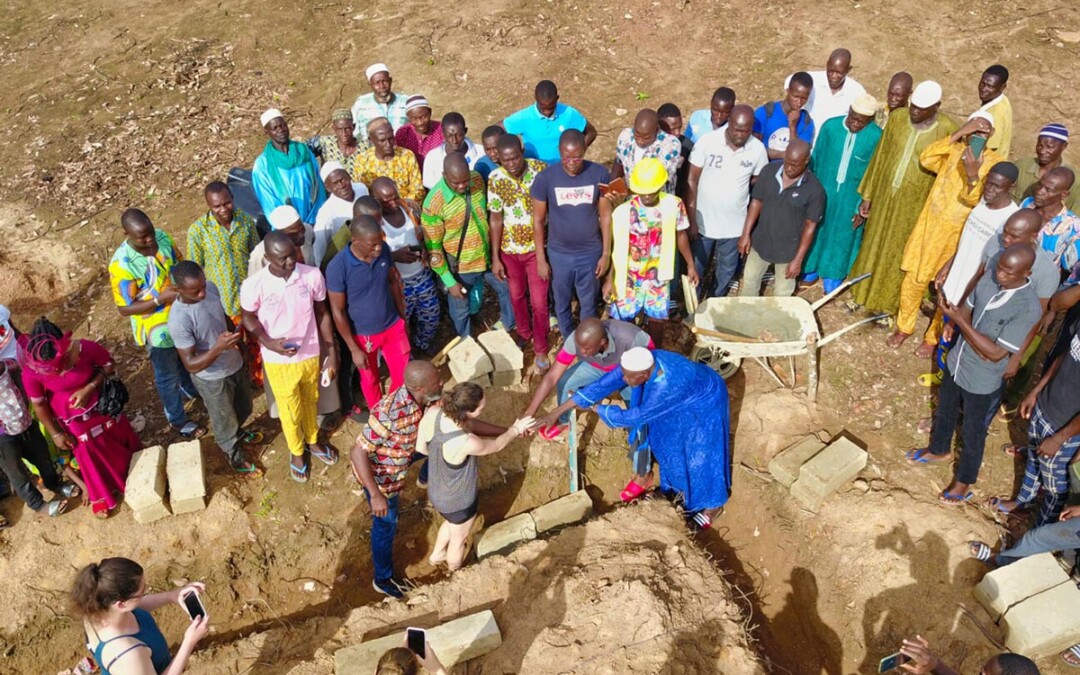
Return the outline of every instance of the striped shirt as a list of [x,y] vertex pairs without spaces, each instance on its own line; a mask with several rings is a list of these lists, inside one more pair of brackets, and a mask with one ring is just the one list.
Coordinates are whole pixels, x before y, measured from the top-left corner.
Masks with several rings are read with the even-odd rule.
[[367,453],[374,477],[381,493],[385,495],[393,495],[401,490],[415,448],[420,420],[423,416],[423,411],[413,399],[404,385],[388,393],[379,400],[357,438],[357,446]]
[[484,181],[477,172],[472,171],[470,177],[470,212],[465,239],[461,240],[462,229],[466,221],[466,196],[453,192],[442,178],[433,188],[424,202],[421,221],[425,236],[425,243],[431,255],[431,268],[448,288],[458,284],[448,265],[447,255],[458,260],[458,273],[485,272],[488,268],[490,257],[489,226],[486,213],[487,202]]

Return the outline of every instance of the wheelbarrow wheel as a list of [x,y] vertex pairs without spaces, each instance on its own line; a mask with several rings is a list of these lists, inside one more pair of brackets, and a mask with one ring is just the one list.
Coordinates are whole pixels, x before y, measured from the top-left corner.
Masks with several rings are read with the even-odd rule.
[[742,359],[738,357],[734,357],[724,351],[719,350],[715,351],[706,347],[695,347],[691,357],[692,361],[706,364],[720,375],[723,379],[728,380],[740,369]]

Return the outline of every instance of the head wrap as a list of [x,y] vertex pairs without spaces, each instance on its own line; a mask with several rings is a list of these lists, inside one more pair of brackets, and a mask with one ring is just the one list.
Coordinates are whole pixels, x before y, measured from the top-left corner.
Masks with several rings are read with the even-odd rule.
[[265,127],[267,125],[274,119],[280,117],[284,117],[281,111],[275,108],[271,108],[262,113],[260,120],[261,126]]
[[273,230],[281,230],[287,228],[300,220],[300,216],[294,207],[287,205],[282,205],[271,211],[267,218],[270,225]]
[[338,170],[344,170],[343,165],[335,161],[329,161],[324,163],[320,170],[320,176],[324,183],[331,173]]
[[[71,332],[66,332],[60,338],[47,334],[23,335],[18,338],[18,343],[22,350],[21,364],[25,367],[41,374],[52,375],[59,373],[71,344]],[[43,356],[47,346],[51,346],[54,354],[51,358]]]
[[982,119],[987,121],[992,127],[995,126],[994,118],[992,114],[988,112],[981,110],[977,110],[970,115],[966,120],[969,121],[976,119]]
[[407,100],[405,109],[406,113],[414,109],[422,107],[426,107],[430,109],[429,103],[425,96],[421,95],[412,95]]
[[641,372],[649,370],[654,364],[654,357],[650,350],[644,347],[635,347],[624,352],[620,360],[621,367],[630,372]]
[[991,167],[989,173],[993,173],[1009,179],[1010,180],[1015,183],[1019,176],[1018,167],[1014,164],[1003,160],[1002,162],[998,162]]
[[1049,123],[1042,128],[1037,136],[1052,138],[1067,143],[1069,140],[1069,131],[1062,123]]
[[869,94],[864,94],[855,99],[851,106],[851,110],[857,114],[862,115],[872,116],[876,114],[878,107],[878,102],[876,98]]
[[365,73],[367,80],[371,80],[374,75],[381,72],[385,72],[389,75],[389,70],[387,66],[383,63],[378,63],[370,65],[366,70]]
[[341,108],[333,111],[332,116],[332,122],[336,121],[345,120],[353,123],[354,119],[351,110],[348,108]]
[[922,108],[927,108],[940,103],[942,95],[942,88],[937,82],[929,80],[919,83],[915,88],[909,100],[911,105]]

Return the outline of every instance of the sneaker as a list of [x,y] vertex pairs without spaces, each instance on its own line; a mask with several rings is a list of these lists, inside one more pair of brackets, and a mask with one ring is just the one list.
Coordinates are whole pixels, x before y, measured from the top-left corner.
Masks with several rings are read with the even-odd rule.
[[387,596],[397,599],[403,599],[404,593],[393,578],[382,580],[374,579],[372,585],[374,590]]

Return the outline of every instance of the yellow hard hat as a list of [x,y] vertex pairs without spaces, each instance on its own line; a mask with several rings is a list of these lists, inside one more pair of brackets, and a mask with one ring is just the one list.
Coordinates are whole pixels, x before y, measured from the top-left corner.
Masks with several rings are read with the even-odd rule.
[[635,193],[643,195],[657,193],[668,181],[668,173],[661,160],[654,158],[645,158],[636,163],[631,173],[628,182],[629,188]]

